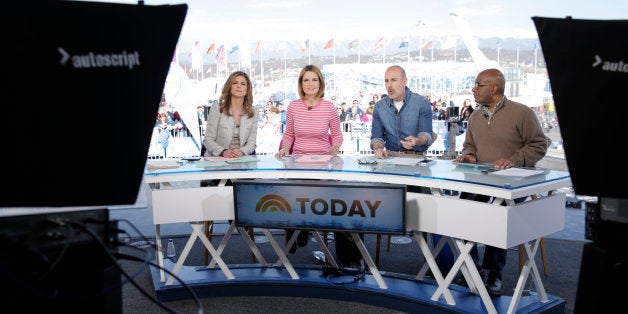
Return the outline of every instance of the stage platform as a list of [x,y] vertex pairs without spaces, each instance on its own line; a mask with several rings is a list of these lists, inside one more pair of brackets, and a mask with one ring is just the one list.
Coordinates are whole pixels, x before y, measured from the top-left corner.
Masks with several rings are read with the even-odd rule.
[[[330,275],[324,274],[322,265],[293,265],[300,279],[293,279],[284,267],[264,266],[257,264],[232,264],[228,266],[236,279],[229,280],[219,268],[209,268],[202,266],[183,266],[177,276],[196,293],[199,298],[241,296],[272,296],[305,297],[350,301],[384,307],[409,313],[478,313],[487,311],[479,295],[471,293],[468,288],[455,285],[449,287],[457,305],[448,305],[443,298],[437,301],[430,300],[437,287],[436,282],[430,279],[416,280],[415,276],[386,272],[380,272],[388,288],[382,289],[371,274],[367,272],[363,274]],[[521,296],[516,313],[565,313],[565,300],[548,294],[548,302],[542,304],[536,295]],[[172,301],[192,298],[188,290],[177,279],[170,286],[160,281],[160,270],[151,266],[151,276],[157,298],[162,301]],[[508,296],[492,297],[497,313],[507,313],[512,297]],[[165,258],[164,267],[169,270],[174,269],[174,263]]]

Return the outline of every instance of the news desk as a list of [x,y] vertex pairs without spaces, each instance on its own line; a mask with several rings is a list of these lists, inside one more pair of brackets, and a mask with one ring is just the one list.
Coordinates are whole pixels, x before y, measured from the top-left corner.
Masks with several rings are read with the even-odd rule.
[[[154,222],[156,229],[157,254],[159,263],[163,265],[160,229],[161,224],[188,222],[192,228],[191,236],[172,271],[175,275],[180,271],[195,239],[200,239],[213,258],[208,268],[218,266],[229,281],[236,277],[220,256],[232,232],[236,229],[242,234],[246,233],[243,227],[237,227],[233,221],[219,246],[215,249],[203,232],[205,221],[235,220],[233,187],[224,185],[227,179],[311,179],[400,184],[428,187],[432,194],[407,192],[405,220],[407,230],[412,232],[426,261],[416,276],[417,281],[422,280],[428,269],[432,270],[437,286],[430,298],[434,301],[444,300],[448,305],[457,305],[449,287],[459,271],[465,276],[471,292],[479,295],[488,314],[498,312],[486,289],[469,253],[473,246],[480,243],[506,249],[522,245],[525,252],[525,260],[513,296],[508,305],[508,313],[516,313],[528,276],[535,282],[540,303],[547,302],[548,298],[534,260],[541,237],[564,229],[565,219],[565,193],[557,193],[558,189],[571,186],[570,173],[544,169],[542,174],[526,177],[504,177],[482,171],[481,167],[457,164],[449,160],[438,160],[427,166],[388,163],[383,159],[374,164],[360,164],[358,160],[374,160],[372,156],[336,156],[329,163],[312,165],[296,165],[293,158],[276,158],[270,155],[255,156],[255,161],[230,163],[219,166],[200,168],[193,162],[182,162],[177,169],[145,170],[144,178],[150,189]],[[450,243],[456,257],[452,271],[445,277],[441,274],[434,259],[445,243]],[[285,253],[292,241],[285,247],[277,243],[268,230],[262,229],[279,257],[274,266],[283,266],[294,280],[300,279]],[[356,233],[352,233],[353,237],[380,289],[384,291],[389,288]],[[443,189],[493,196],[491,203],[477,202],[443,195]],[[218,186],[204,187],[177,187],[177,183],[201,180],[222,180]],[[243,237],[262,267],[268,265],[250,237]],[[441,241],[434,247],[428,244],[424,235],[442,234]],[[162,270],[159,279],[167,285],[174,283],[172,276],[167,280]],[[527,196],[526,201],[515,204],[513,200]],[[318,236],[317,240],[327,254],[324,242]]]

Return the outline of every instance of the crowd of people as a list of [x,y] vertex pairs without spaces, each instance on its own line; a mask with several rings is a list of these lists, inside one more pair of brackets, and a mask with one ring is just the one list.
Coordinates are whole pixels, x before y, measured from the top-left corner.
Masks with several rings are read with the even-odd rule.
[[[476,108],[471,99],[464,99],[461,107],[457,107],[447,94],[433,101],[429,95],[422,95],[412,91],[407,85],[408,81],[403,67],[396,65],[388,67],[383,75],[387,94],[366,96],[362,93],[351,101],[350,108],[345,101],[336,105],[334,95],[329,101],[325,97],[325,81],[321,71],[316,65],[306,65],[300,72],[297,87],[299,98],[286,105],[270,100],[262,107],[254,107],[252,85],[247,73],[239,71],[232,73],[226,81],[217,104],[211,107],[206,118],[199,108],[199,121],[206,121],[203,142],[205,156],[236,157],[270,151],[278,158],[293,154],[311,154],[338,155],[343,142],[342,124],[346,122],[370,122],[370,146],[376,159],[394,156],[413,158],[424,156],[437,137],[432,128],[432,120],[443,120],[463,125],[466,129],[462,152],[455,161],[491,163],[498,169],[520,166],[533,167],[546,153],[551,141],[544,133],[536,113],[527,106],[510,100],[504,95],[505,81],[503,73],[496,69],[487,69],[478,74],[472,90]],[[490,295],[502,295],[502,271],[506,262],[506,250],[486,246],[483,259],[479,258],[476,246],[471,253]],[[364,267],[361,255],[351,237],[342,232],[335,232],[336,257],[342,266]],[[159,112],[156,127],[167,129],[185,127],[165,106]],[[453,266],[452,250],[446,246],[435,259],[443,275]],[[308,244],[308,232],[300,232],[289,252],[294,253],[298,247]],[[488,196],[463,193],[458,197],[481,202],[491,201]],[[428,188],[408,186],[409,192],[432,193]],[[455,283],[465,285],[464,278],[459,277]],[[288,240],[294,230],[287,230]],[[434,241],[438,241],[440,235],[434,235]],[[450,120],[452,115],[457,115],[456,119]]]

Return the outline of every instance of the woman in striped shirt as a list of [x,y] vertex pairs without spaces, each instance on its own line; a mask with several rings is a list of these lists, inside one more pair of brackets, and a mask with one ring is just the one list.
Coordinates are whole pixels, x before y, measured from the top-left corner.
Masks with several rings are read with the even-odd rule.
[[341,130],[339,117],[335,106],[329,101],[324,98],[325,85],[321,71],[317,66],[307,65],[300,72],[298,83],[298,91],[300,99],[292,101],[287,108],[286,121],[286,129],[282,138],[280,150],[275,156],[280,157],[291,154],[308,154],[337,155],[344,139]]
[[[325,85],[321,70],[315,65],[307,65],[301,70],[298,81],[298,91],[300,99],[290,102],[286,115],[286,126],[279,151],[274,155],[278,158],[292,154],[337,155],[342,144],[343,138],[340,126],[340,120],[335,105],[324,98]],[[308,245],[309,231],[303,230],[297,235],[297,240],[288,251],[293,254],[298,246],[302,247]],[[290,239],[295,231],[286,229],[286,240]]]

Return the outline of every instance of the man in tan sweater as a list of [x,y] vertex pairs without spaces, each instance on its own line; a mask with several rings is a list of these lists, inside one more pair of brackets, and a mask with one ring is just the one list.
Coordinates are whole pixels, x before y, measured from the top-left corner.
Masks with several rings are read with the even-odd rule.
[[[503,73],[497,69],[488,69],[478,73],[473,90],[473,95],[478,106],[469,119],[462,154],[454,160],[458,162],[483,163],[492,163],[496,169],[503,169],[517,166],[534,167],[537,162],[545,156],[551,141],[544,133],[540,123],[534,111],[526,105],[509,100],[504,94],[505,86],[505,79]],[[497,296],[502,294],[502,271],[506,263],[507,250],[485,245],[484,256],[481,264],[476,246],[472,249],[471,254],[476,264],[483,274],[489,294]],[[461,193],[461,198],[485,202],[491,200],[488,196],[465,193]],[[439,260],[439,267],[443,268],[445,262]],[[519,203],[526,198],[514,200]]]

